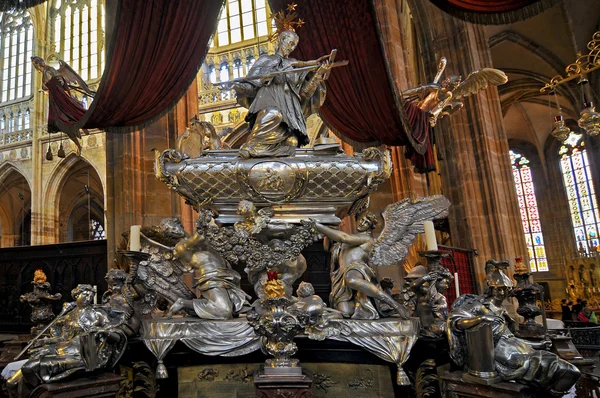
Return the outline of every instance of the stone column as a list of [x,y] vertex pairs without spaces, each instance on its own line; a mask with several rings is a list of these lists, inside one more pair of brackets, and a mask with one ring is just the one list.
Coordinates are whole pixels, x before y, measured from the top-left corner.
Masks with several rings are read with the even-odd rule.
[[[44,151],[43,138],[47,138],[47,96],[39,91],[42,86],[42,75],[33,68],[32,77],[32,90],[34,98],[32,113],[30,117],[30,123],[33,128],[31,154],[32,161],[31,212],[31,245],[38,245],[46,243],[47,236],[51,235],[52,231],[49,231],[43,227],[48,224],[47,216],[44,211],[44,187],[43,172]],[[46,19],[47,13],[47,2],[30,9],[35,36],[34,45],[34,55],[45,57],[48,45],[46,31],[48,24]]]
[[163,150],[175,147],[178,134],[182,134],[190,118],[197,113],[197,88],[195,80],[187,93],[173,109],[155,123],[142,130],[125,134],[107,133],[107,193],[106,226],[109,262],[112,263],[123,233],[128,231],[131,225],[140,225],[149,226],[158,224],[164,217],[182,217],[183,212],[186,226],[189,232],[193,218],[190,209],[184,209],[182,199],[154,176],[154,154],[151,149]]
[[[499,96],[496,88],[491,88],[464,100],[464,109],[449,118],[445,118],[436,128],[436,137],[443,160],[439,161],[442,177],[442,191],[452,202],[449,216],[452,242],[454,246],[477,249],[479,255],[476,259],[476,274],[480,284],[485,274],[484,265],[487,259],[512,259],[516,254],[527,253],[512,178],[507,138],[504,130]],[[453,18],[427,2],[412,2],[421,19],[417,22],[426,36],[421,39],[428,43],[430,66],[432,58],[438,61],[443,55],[448,59],[447,74],[459,74],[464,77],[473,70],[493,66],[489,48],[483,27],[470,24]],[[430,70],[427,76],[432,77],[435,71]]]

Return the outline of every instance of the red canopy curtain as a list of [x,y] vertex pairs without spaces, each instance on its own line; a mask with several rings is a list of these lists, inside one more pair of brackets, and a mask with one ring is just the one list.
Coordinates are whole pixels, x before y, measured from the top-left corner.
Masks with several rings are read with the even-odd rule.
[[[296,10],[300,18],[306,22],[297,32],[300,38],[298,47],[292,55],[302,60],[315,59],[328,53],[333,49],[338,49],[336,60],[349,60],[349,65],[333,69],[327,83],[327,98],[320,112],[325,123],[342,139],[352,144],[373,145],[382,144],[406,146],[406,154],[421,173],[434,168],[433,152],[430,143],[430,132],[425,113],[411,104],[403,104],[392,79],[384,51],[375,10],[372,0],[346,0],[342,2],[327,0],[304,0],[299,2]],[[269,0],[274,12],[287,8],[288,0]]]
[[108,50],[106,67],[97,93],[89,109],[79,118],[71,109],[60,109],[60,104],[51,105],[50,110],[58,113],[51,116],[59,130],[75,132],[81,129],[99,128],[117,132],[124,132],[136,130],[156,120],[172,107],[186,91],[195,77],[208,49],[208,43],[216,27],[223,0],[118,0],[114,31]]
[[474,23],[488,25],[499,25],[512,23],[532,17],[553,6],[560,3],[560,0],[429,0],[435,5],[444,11],[460,19]]

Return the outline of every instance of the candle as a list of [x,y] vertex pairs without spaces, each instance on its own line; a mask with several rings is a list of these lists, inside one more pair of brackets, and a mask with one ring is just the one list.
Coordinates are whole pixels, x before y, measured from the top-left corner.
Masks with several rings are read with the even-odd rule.
[[132,251],[140,251],[141,249],[141,245],[140,241],[141,235],[141,226],[139,225],[132,225],[130,228],[129,249]]
[[437,251],[438,249],[435,232],[434,225],[432,221],[425,221],[424,224],[424,230],[425,234],[426,246],[427,251]]
[[97,285],[94,285],[93,287],[94,293],[94,297],[93,304],[97,304],[97,295],[98,297],[97,291],[98,293]]
[[456,297],[458,298],[460,295],[459,281],[458,274],[456,271],[454,274],[455,289],[456,291]]

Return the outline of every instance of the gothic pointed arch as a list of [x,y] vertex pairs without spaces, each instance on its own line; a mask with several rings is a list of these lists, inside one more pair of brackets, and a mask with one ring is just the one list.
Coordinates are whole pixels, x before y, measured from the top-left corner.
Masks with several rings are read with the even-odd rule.
[[0,168],[0,247],[7,247],[29,245],[31,241],[31,185],[23,172],[15,165],[10,162],[5,162]]
[[53,235],[51,241],[56,242],[69,242],[87,240],[104,239],[104,206],[105,200],[103,183],[99,173],[92,164],[82,157],[71,154],[56,166],[50,178],[45,191],[46,204],[53,216],[47,215],[53,227]]

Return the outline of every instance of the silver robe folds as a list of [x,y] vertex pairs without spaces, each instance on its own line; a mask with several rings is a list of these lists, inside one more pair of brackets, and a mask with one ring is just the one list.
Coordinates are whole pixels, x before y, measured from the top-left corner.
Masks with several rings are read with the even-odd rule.
[[[309,71],[290,73],[268,79],[251,81],[240,85],[236,88],[238,103],[242,106],[250,108],[245,120],[249,123],[250,134],[246,142],[241,148],[240,153],[254,157],[277,156],[288,156],[294,154],[294,147],[304,145],[309,142],[306,130],[305,118],[311,114],[316,112],[325,100],[325,84],[320,82],[315,91],[305,89],[315,72]],[[297,61],[291,58],[285,58],[277,54],[265,55],[259,57],[248,73],[247,77],[267,75],[272,73],[290,69],[290,65]],[[297,143],[292,142],[295,136]]]
[[195,286],[201,298],[192,300],[195,314],[199,317],[206,319],[227,319],[231,316],[224,316],[223,308],[208,297],[203,297],[209,292],[214,289],[221,289],[225,291],[229,298],[232,307],[229,314],[237,315],[247,303],[248,295],[239,287],[241,278],[239,274],[234,270],[226,268],[224,269],[216,269],[200,274],[196,275],[197,280]]
[[117,327],[110,328],[110,332],[117,340],[113,342],[107,341],[106,334],[99,334],[94,331],[102,324],[106,328],[113,324],[122,324],[122,319],[111,319],[109,314],[103,308],[90,306],[83,308],[78,308],[67,314],[51,329],[51,338],[61,338],[60,342],[45,345],[32,350],[28,361],[23,366],[21,370],[25,379],[33,385],[38,385],[38,378],[44,382],[53,382],[64,378],[78,371],[85,370],[92,364],[86,364],[82,351],[82,346],[81,342],[83,338],[87,340],[91,349],[95,349],[96,362],[92,368],[112,368],[120,358],[124,350],[127,340],[125,333]]
[[357,261],[352,263],[344,269],[336,268],[332,273],[332,289],[330,295],[330,304],[335,310],[340,303],[354,301],[355,309],[351,319],[379,319],[379,313],[371,298],[361,292],[352,290],[346,283],[346,274],[350,271],[356,271],[360,273],[365,280],[375,284],[379,283],[373,269],[366,263]]
[[493,314],[499,319],[491,324],[494,341],[494,353],[496,370],[504,380],[513,380],[522,382],[544,390],[551,390],[562,391],[561,385],[572,385],[578,379],[580,374],[577,368],[568,362],[561,359],[556,355],[546,350],[537,350],[525,341],[514,336],[510,330],[506,321],[507,313],[503,307],[498,307],[482,296],[467,294],[458,298],[453,305],[448,321],[448,336],[450,348],[450,356],[457,365],[464,366],[468,357],[465,336],[465,332],[456,326],[457,322],[464,319],[469,319],[488,314]]

